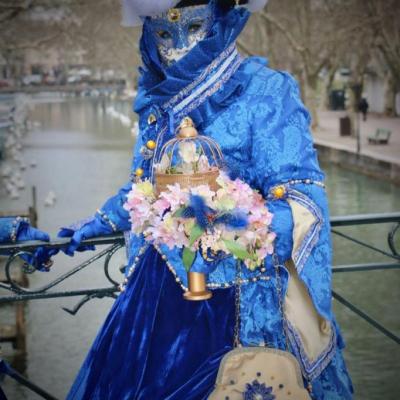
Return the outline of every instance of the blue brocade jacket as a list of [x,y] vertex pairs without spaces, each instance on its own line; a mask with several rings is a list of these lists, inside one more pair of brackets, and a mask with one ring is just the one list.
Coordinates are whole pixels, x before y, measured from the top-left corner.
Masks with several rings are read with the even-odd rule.
[[[244,10],[232,10],[214,29],[210,38],[203,40],[182,60],[165,70],[157,60],[156,49],[144,30],[141,45],[144,66],[141,71],[138,94],[134,107],[139,116],[139,134],[134,150],[132,177],[137,168],[144,169],[144,177],[151,177],[152,164],[155,154],[171,136],[183,118],[190,115],[199,131],[215,140],[221,148],[232,177],[238,177],[262,193],[270,210],[274,215],[272,229],[276,234],[275,251],[281,267],[280,272],[288,322],[288,337],[293,352],[301,364],[303,375],[311,380],[318,376],[334,356],[337,344],[343,345],[331,309],[331,249],[329,217],[327,199],[323,185],[324,175],[319,166],[310,131],[310,115],[301,100],[297,82],[290,74],[269,68],[265,59],[254,57],[243,59],[236,49],[235,40],[247,21],[248,13]],[[255,271],[243,270],[240,340],[245,345],[268,345],[283,348],[282,338],[278,335],[282,318],[276,295],[272,258],[265,259],[265,268]],[[126,232],[128,259],[128,268],[134,268],[144,242],[144,238],[130,233],[129,215],[122,207],[133,183],[130,181],[102,206],[98,216],[111,222],[114,230]],[[192,270],[207,273],[209,289],[224,288],[234,285],[236,273],[236,261],[231,258],[224,259],[211,271],[198,255]],[[188,282],[179,251],[161,247],[158,251],[162,253],[178,284],[185,290]],[[306,317],[301,318],[302,309],[295,308],[304,303],[315,312],[312,321],[305,326]],[[156,150],[150,151],[145,144],[150,140],[157,142]],[[283,189],[284,196],[276,196],[277,185]],[[315,323],[316,329],[309,328]]]

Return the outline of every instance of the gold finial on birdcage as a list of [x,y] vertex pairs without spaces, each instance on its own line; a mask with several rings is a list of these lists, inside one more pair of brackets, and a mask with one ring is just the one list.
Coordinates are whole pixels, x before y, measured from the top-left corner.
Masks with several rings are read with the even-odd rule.
[[198,132],[196,128],[195,127],[193,120],[189,117],[185,117],[181,122],[179,129],[178,137],[183,138],[194,138],[198,136]]

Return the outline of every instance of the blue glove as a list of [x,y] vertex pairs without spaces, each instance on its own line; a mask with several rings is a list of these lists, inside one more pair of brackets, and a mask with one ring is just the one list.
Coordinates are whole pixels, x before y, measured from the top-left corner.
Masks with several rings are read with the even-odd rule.
[[28,223],[24,223],[22,224],[21,224],[16,237],[17,242],[24,241],[40,241],[49,242],[50,238],[48,234],[30,226]]
[[[16,242],[33,241],[38,241],[49,242],[50,238],[48,234],[30,226],[27,222],[21,222],[19,225],[16,237]],[[45,272],[49,271],[50,266],[49,262],[50,258],[44,252],[45,248],[39,247],[34,253],[33,255],[24,254],[21,257],[24,261],[33,266],[38,270]]]
[[[80,251],[95,250],[95,246],[80,246],[83,240],[111,234],[116,232],[129,230],[131,226],[129,219],[129,213],[123,208],[126,201],[126,197],[132,187],[132,182],[130,181],[120,189],[116,195],[108,199],[101,209],[94,216],[78,222],[66,228],[61,228],[57,236],[61,238],[71,238],[67,247],[61,250],[69,256],[73,256],[75,251]],[[50,249],[42,248],[38,250],[38,256],[42,263],[49,262],[51,257],[57,254],[60,250],[56,249]]]
[[91,245],[87,246],[81,246],[81,242],[86,239],[94,238],[99,236],[112,234],[114,231],[109,223],[108,223],[102,218],[96,214],[97,215],[85,221],[80,222],[77,226],[73,226],[66,228],[62,228],[59,233],[57,237],[66,238],[70,236],[71,240],[67,248],[63,249],[63,252],[70,256],[73,256],[75,251],[80,251],[95,250],[95,246]]
[[[68,227],[61,228],[57,236],[60,238],[71,238],[71,239],[67,246],[61,250],[66,254],[70,256],[74,255],[75,251],[83,252],[89,250],[95,250],[95,246],[91,245],[87,246],[82,246],[80,245],[83,240],[92,238],[113,233],[112,227],[104,221],[98,215],[82,220]],[[36,250],[35,257],[37,260],[36,268],[42,271],[48,270],[48,266],[51,262],[51,257],[52,257],[59,253],[60,249],[42,247]]]

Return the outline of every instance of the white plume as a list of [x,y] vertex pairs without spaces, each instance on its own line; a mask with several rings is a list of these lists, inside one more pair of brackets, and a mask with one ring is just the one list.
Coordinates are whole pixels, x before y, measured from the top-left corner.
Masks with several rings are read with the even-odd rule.
[[158,15],[177,5],[180,0],[122,0],[122,7],[123,15],[122,26],[138,26],[142,25],[142,21],[140,17],[153,16]]
[[246,6],[250,12],[256,12],[262,10],[268,2],[268,0],[249,0],[248,4]]

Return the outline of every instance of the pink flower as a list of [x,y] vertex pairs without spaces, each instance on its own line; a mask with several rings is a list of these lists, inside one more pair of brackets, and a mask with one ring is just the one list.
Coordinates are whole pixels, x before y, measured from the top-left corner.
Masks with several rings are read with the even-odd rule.
[[177,183],[173,185],[168,185],[168,191],[162,192],[159,197],[165,200],[170,204],[171,210],[175,211],[183,205],[187,203],[188,201],[189,196],[187,191],[183,191],[178,183]]
[[163,215],[165,211],[171,207],[170,203],[164,198],[159,198],[153,205],[153,207],[157,214],[161,216]]

